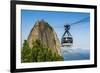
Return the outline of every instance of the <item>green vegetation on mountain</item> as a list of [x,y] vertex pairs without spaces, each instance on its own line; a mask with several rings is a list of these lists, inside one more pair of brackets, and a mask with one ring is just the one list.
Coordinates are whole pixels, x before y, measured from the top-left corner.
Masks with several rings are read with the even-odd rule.
[[26,39],[23,44],[23,46],[21,50],[21,61],[22,63],[31,62],[41,62],[54,61],[61,61],[64,59],[57,53],[52,51],[51,48],[48,48],[44,46],[43,45],[40,40],[37,40],[32,43],[32,48],[29,47],[29,44]]
[[28,42],[25,40],[24,39],[23,48],[21,50],[21,62],[31,62],[32,60],[32,51],[30,47],[29,46]]

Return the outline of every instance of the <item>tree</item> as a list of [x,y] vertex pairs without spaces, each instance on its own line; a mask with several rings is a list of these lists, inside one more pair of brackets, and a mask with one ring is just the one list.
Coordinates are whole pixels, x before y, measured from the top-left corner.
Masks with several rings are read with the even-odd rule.
[[28,43],[27,40],[24,40],[23,47],[21,50],[21,62],[31,62],[32,60],[32,54],[31,56],[32,53],[31,48],[30,48]]
[[21,53],[21,62],[40,62],[53,61],[62,61],[63,60],[63,56],[62,58],[58,53],[52,51],[51,48],[48,48],[43,45],[40,40],[33,41],[33,42],[32,46],[33,44],[32,48],[30,48],[28,43],[25,39]]
[[64,59],[57,53],[52,51],[51,49],[44,46],[43,45],[40,40],[35,40],[37,41],[33,42],[32,53],[32,57],[33,57],[32,61],[34,62],[38,62],[51,61],[60,61]]

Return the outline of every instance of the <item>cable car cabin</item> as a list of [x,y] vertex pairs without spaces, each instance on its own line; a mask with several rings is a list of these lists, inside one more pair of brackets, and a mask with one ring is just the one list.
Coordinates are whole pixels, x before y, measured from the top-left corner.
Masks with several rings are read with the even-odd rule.
[[71,47],[73,43],[73,38],[70,36],[66,36],[68,37],[63,37],[61,43],[62,47],[67,47],[65,46],[70,47]]

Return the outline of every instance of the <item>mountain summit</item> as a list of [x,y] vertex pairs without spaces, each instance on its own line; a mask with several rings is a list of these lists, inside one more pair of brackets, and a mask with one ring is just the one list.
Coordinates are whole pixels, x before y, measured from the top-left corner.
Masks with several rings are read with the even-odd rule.
[[32,47],[32,42],[38,40],[40,40],[43,45],[44,46],[49,48],[54,52],[59,54],[60,56],[61,54],[61,48],[60,50],[61,46],[60,48],[60,42],[55,31],[54,30],[46,21],[42,20],[38,20],[33,27],[29,35],[27,41],[28,39],[29,46]]

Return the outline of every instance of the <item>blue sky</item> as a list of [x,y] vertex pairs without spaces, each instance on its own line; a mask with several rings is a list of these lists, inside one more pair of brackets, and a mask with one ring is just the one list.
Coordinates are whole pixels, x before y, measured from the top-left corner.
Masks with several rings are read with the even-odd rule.
[[[78,12],[62,12],[48,11],[44,11],[28,10],[21,10],[21,20],[22,36],[22,43],[23,41],[23,40],[27,39],[28,36],[32,28],[37,20],[39,20],[43,19],[51,25],[54,29],[57,34],[60,41],[61,41],[61,38],[64,32],[64,25],[66,24],[70,24],[74,22],[78,21],[86,17],[90,17],[90,13]],[[74,42],[73,46],[74,44],[74,47],[81,48],[89,49],[90,47],[90,23],[89,21],[87,22],[82,22],[78,24],[76,24],[72,26],[71,27],[70,32],[73,37]]]

